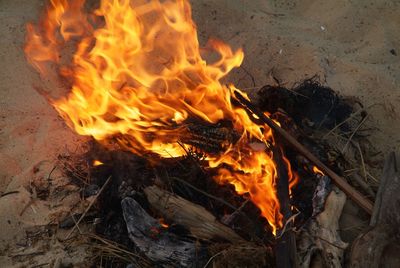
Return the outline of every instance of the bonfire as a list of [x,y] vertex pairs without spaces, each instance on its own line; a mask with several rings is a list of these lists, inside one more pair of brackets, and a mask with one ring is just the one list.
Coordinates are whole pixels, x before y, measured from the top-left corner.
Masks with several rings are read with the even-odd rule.
[[[87,6],[83,0],[51,0],[38,23],[28,24],[25,48],[26,59],[40,74],[44,80],[51,77],[67,91],[64,95],[55,97],[51,95],[52,88],[38,88],[71,129],[90,140],[89,151],[78,157],[89,163],[83,173],[92,175],[87,182],[76,182],[88,196],[96,196],[75,220],[67,239],[75,233],[84,219],[93,211],[99,221],[90,235],[91,241],[123,244],[123,248],[105,249],[121,257],[119,265],[178,267],[309,267],[317,251],[329,267],[340,267],[348,244],[342,241],[338,232],[338,220],[347,197],[353,200],[367,215],[376,210],[371,200],[376,194],[365,185],[361,192],[345,179],[338,159],[328,159],[327,154],[334,146],[326,139],[337,125],[335,131],[351,131],[346,147],[355,140],[356,127],[352,129],[348,117],[357,121],[352,104],[314,79],[307,80],[290,91],[280,86],[266,86],[259,93],[259,101],[250,100],[247,92],[228,82],[225,76],[243,63],[244,53],[241,49],[234,50],[222,41],[211,39],[204,46],[200,45],[189,2],[185,0],[149,1],[102,0],[96,8]],[[72,178],[77,175],[68,166],[79,166],[79,160],[65,165],[66,174]],[[314,144],[301,144],[311,139]],[[330,101],[330,109],[324,110]],[[315,119],[319,113],[323,118]]]

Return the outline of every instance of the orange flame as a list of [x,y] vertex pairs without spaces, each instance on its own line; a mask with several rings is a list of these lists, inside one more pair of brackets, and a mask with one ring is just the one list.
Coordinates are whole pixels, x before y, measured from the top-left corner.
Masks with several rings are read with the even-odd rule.
[[[155,153],[163,157],[177,157],[185,154],[185,150],[178,144],[185,130],[185,119],[194,118],[214,124],[224,119],[231,121],[240,138],[234,145],[229,145],[223,153],[206,156],[210,168],[220,168],[216,180],[220,183],[228,183],[233,185],[239,194],[248,193],[274,230],[283,225],[275,188],[276,180],[276,171],[271,152],[264,150],[252,150],[250,143],[254,141],[269,144],[274,144],[271,129],[255,124],[244,109],[234,107],[230,100],[236,87],[221,84],[220,79],[242,63],[244,55],[241,49],[234,51],[224,43],[214,40],[208,42],[205,49],[200,49],[195,25],[191,17],[191,8],[187,0],[146,1],[138,0],[102,0],[99,8],[90,14],[84,13],[83,0],[52,0],[38,26],[29,24],[25,50],[28,61],[45,77],[51,72],[51,63],[58,65],[61,75],[72,83],[71,91],[67,97],[52,101],[53,105],[73,129],[81,135],[89,135],[101,142],[106,142],[116,137],[120,144],[137,154]],[[60,62],[60,56],[67,43],[77,44],[71,65]],[[216,54],[220,57],[212,63],[202,56]]]
[[99,166],[104,164],[104,163],[98,160],[94,160],[93,162],[93,166]]
[[325,175],[317,166],[313,166],[312,169],[312,170],[314,173],[315,174],[323,176]]
[[159,220],[160,225],[164,228],[168,228],[170,226],[163,220],[165,219],[161,218]]

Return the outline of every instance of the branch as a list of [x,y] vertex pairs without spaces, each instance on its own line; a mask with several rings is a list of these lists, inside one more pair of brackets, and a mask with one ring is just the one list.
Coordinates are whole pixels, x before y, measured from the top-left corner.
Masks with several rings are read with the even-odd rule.
[[330,169],[330,168],[323,163],[304,146],[298,142],[295,138],[269,118],[238,91],[234,91],[234,96],[245,110],[247,110],[256,115],[276,133],[283,138],[300,153],[309,160],[331,178],[334,183],[348,196],[357,204],[362,208],[369,214],[372,215],[373,205],[371,201],[370,201],[354,188],[343,178]]

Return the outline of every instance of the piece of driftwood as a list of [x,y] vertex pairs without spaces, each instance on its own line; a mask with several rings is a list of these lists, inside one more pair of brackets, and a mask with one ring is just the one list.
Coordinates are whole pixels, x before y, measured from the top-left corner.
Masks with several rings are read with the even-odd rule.
[[280,211],[283,216],[284,227],[285,226],[284,230],[278,230],[278,236],[276,242],[275,249],[275,253],[276,267],[289,268],[297,268],[298,266],[296,248],[296,241],[294,232],[292,230],[292,222],[290,219],[292,215],[290,207],[289,185],[288,172],[287,168],[283,161],[281,152],[279,148],[273,147],[273,153],[274,161],[277,165],[278,178],[277,185],[277,194],[279,199],[280,205]]
[[194,237],[204,240],[221,239],[234,243],[248,243],[241,237],[228,227],[218,222],[214,216],[204,208],[189,201],[164,190],[156,186],[150,186],[144,189],[144,192],[151,207],[166,220],[179,224],[187,228]]
[[324,267],[342,267],[343,257],[344,250],[347,248],[348,244],[342,241],[338,233],[339,227],[339,221],[346,199],[346,195],[341,191],[335,187],[333,189],[327,198],[324,211],[319,214],[309,222],[301,232],[298,241],[298,251],[300,267],[308,268],[314,257],[319,254],[324,263]]
[[122,209],[128,232],[129,237],[142,252],[151,260],[155,262],[158,267],[203,267],[208,258],[206,249],[194,241],[188,240],[171,233],[166,229],[161,226],[160,222],[152,217],[133,199],[129,197],[125,197],[121,202]]
[[376,199],[375,204],[374,211],[371,218],[370,226],[375,226],[381,223],[394,225],[396,224],[400,224],[400,215],[399,210],[400,194],[399,196],[400,188],[400,174],[397,165],[397,159],[395,153],[390,153],[385,163],[381,180]]
[[366,198],[358,191],[353,187],[343,178],[330,169],[330,168],[323,163],[313,154],[304,146],[300,143],[292,136],[286,131],[269,118],[246,98],[242,94],[235,90],[234,96],[242,106],[245,109],[249,111],[255,115],[263,122],[269,126],[274,132],[278,134],[283,138],[300,153],[308,159],[332,179],[333,182],[347,195],[357,204],[367,212],[367,213],[372,214],[373,206],[372,202]]
[[391,153],[388,157],[385,163],[379,189],[377,195],[373,213],[371,218],[370,225],[372,227],[362,234],[353,242],[350,259],[350,267],[362,268],[389,267],[398,267],[400,261],[400,257],[398,253],[400,249],[400,195],[400,174],[397,168],[397,162],[395,154]]

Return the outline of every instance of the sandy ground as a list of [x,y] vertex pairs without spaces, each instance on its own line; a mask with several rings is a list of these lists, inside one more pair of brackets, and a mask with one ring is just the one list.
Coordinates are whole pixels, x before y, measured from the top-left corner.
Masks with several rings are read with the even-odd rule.
[[[390,150],[399,149],[400,86],[400,2],[395,0],[390,1],[358,0],[321,1],[311,0],[294,1],[282,0],[260,1],[221,0],[215,1],[197,0],[192,2],[194,18],[198,25],[200,40],[204,43],[210,37],[220,38],[235,47],[243,47],[246,56],[242,68],[237,69],[228,79],[239,87],[251,90],[272,82],[272,75],[287,87],[307,77],[317,75],[329,86],[343,94],[359,97],[371,115],[366,125],[376,127],[371,132],[371,140],[384,155]],[[48,103],[34,90],[33,85],[41,84],[39,77],[26,63],[22,49],[24,40],[26,22],[37,19],[44,2],[39,0],[0,0],[0,61],[2,65],[0,75],[0,193],[19,191],[0,198],[0,267],[9,267],[16,261],[21,261],[19,250],[27,250],[21,243],[27,239],[27,230],[32,227],[45,225],[53,220],[55,214],[68,211],[68,201],[60,202],[56,208],[50,203],[37,197],[36,190],[51,173],[50,180],[62,183],[62,175],[57,169],[51,174],[58,155],[79,149],[79,137],[69,130]],[[56,259],[66,258],[65,252],[59,248],[60,254],[47,260],[49,264],[57,263]]]

